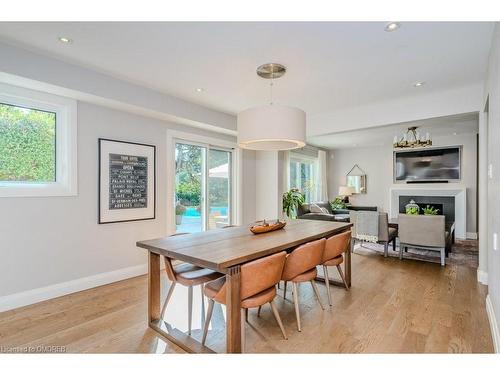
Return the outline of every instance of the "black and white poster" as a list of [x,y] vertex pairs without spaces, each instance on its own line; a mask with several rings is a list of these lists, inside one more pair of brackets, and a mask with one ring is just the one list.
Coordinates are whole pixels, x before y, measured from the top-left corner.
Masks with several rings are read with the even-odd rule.
[[154,219],[155,215],[155,146],[128,142],[103,139],[99,139],[99,223],[107,223],[138,220]]

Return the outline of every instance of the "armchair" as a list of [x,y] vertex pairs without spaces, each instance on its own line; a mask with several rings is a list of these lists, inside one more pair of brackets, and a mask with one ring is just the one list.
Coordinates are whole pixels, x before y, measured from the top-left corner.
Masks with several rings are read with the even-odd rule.
[[400,259],[403,259],[403,247],[405,250],[409,247],[430,250],[439,251],[441,266],[445,266],[445,253],[447,233],[445,229],[445,215],[412,215],[400,214],[398,218],[400,245]]

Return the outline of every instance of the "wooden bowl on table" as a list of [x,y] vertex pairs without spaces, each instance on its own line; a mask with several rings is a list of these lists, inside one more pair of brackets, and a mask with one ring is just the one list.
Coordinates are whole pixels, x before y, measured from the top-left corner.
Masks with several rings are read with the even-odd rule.
[[255,234],[260,234],[269,232],[281,229],[285,227],[286,226],[286,222],[280,222],[278,219],[276,222],[272,223],[268,223],[264,220],[261,224],[255,225],[250,228],[250,231]]

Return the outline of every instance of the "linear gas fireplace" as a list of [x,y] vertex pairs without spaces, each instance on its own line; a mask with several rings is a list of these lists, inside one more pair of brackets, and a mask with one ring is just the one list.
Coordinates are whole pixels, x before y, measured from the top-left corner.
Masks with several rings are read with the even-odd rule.
[[413,199],[420,208],[420,214],[423,214],[423,209],[428,206],[433,207],[439,210],[438,214],[445,216],[447,222],[455,222],[455,198],[446,196],[411,196],[399,195],[399,213],[405,213],[405,206]]
[[406,204],[412,199],[420,206],[421,210],[428,205],[440,209],[439,213],[445,215],[447,222],[455,222],[455,234],[458,239],[466,239],[466,189],[460,188],[430,188],[390,188],[390,218],[397,218],[399,213],[404,213]]

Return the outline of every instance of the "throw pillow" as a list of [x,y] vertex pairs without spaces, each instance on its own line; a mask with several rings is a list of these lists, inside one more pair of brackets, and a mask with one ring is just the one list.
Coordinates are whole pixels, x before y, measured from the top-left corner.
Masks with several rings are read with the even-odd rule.
[[325,214],[330,214],[330,213],[327,208],[321,207],[320,206],[321,211]]
[[322,207],[320,207],[316,204],[312,203],[311,205],[310,203],[309,209],[311,213],[324,213],[321,208]]

